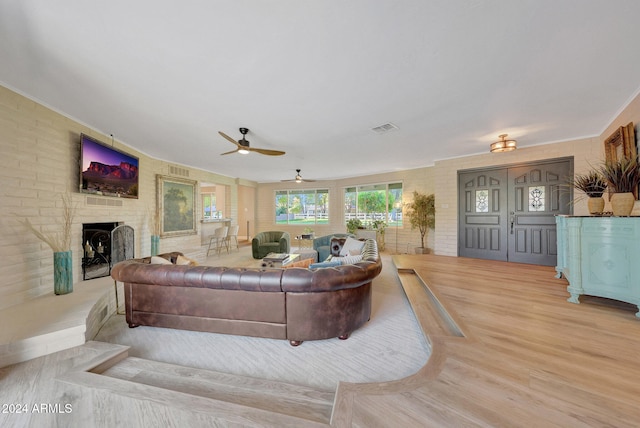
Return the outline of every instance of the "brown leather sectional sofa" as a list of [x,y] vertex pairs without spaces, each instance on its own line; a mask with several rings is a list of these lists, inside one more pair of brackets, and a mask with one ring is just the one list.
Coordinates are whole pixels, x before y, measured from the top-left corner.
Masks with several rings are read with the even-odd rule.
[[[367,240],[362,261],[354,264],[314,269],[299,268],[283,269],[263,268],[259,269],[199,266],[150,264],[149,259],[132,259],[118,263],[113,267],[111,277],[124,283],[126,320],[130,327],[142,325],[282,339],[288,339],[295,347],[305,340],[315,340],[336,337],[345,339],[370,318],[372,280],[380,273],[382,266],[375,241]],[[181,253],[168,253],[161,257],[174,260]]]

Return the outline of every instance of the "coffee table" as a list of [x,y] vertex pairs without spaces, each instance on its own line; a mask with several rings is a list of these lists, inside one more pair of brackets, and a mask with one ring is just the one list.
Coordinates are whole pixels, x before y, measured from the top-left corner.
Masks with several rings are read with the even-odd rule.
[[270,253],[264,258],[263,258],[261,266],[263,267],[267,267],[280,268],[298,260],[301,254],[288,254],[288,259],[287,257],[284,261],[271,257],[275,255],[274,253]]

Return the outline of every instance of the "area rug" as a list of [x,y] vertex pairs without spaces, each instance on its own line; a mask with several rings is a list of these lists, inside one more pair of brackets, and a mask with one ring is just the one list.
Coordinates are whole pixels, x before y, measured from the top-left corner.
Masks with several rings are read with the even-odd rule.
[[[277,380],[329,390],[334,390],[339,381],[362,383],[396,380],[413,374],[425,364],[429,356],[429,346],[422,334],[400,284],[390,257],[383,255],[383,271],[373,282],[372,316],[370,321],[353,333],[348,340],[331,339],[316,341],[306,341],[298,347],[289,346],[289,341],[177,330],[143,326],[132,329],[128,328],[124,315],[115,315],[109,319],[94,340],[130,346],[130,356],[234,374]],[[209,260],[213,264],[224,264],[224,257]],[[247,260],[246,256],[236,252],[236,258]]]

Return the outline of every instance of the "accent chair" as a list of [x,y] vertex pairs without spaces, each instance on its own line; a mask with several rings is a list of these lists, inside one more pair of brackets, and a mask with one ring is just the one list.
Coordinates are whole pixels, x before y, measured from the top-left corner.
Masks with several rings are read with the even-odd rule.
[[270,253],[290,253],[290,236],[288,232],[280,231],[266,231],[257,233],[252,240],[252,255],[254,259],[261,259]]

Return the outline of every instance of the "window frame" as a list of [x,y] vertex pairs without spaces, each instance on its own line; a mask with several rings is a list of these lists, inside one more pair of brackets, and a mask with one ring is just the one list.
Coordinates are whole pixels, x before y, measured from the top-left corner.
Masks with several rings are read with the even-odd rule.
[[[217,218],[213,214],[219,210],[213,210],[212,208],[216,207],[216,196],[215,192],[207,192],[205,193],[201,193],[201,201],[202,207],[201,211],[202,213],[203,219],[208,220]],[[206,215],[206,211],[205,198],[209,197],[211,203],[209,207],[210,209],[209,216]]]
[[[402,200],[404,192],[404,185],[403,181],[391,181],[387,182],[354,185],[352,186],[345,186],[342,193],[343,199],[343,224],[346,226],[348,220],[354,218],[360,218],[364,227],[371,226],[374,221],[379,220],[383,220],[387,226],[402,227],[403,223],[402,212]],[[385,191],[385,197],[384,204],[385,212],[374,213],[374,217],[368,217],[369,213],[361,213],[359,209],[360,193],[371,191]],[[394,190],[399,191],[399,198],[393,197],[394,201],[390,201],[390,193]],[[353,208],[354,198],[355,200],[355,212],[350,212]],[[355,194],[355,196],[347,196],[347,194]],[[381,213],[383,218],[378,218]]]
[[[306,226],[325,225],[330,223],[330,189],[326,188],[314,188],[312,189],[279,189],[274,191],[275,212],[275,224],[280,225],[295,225]],[[302,212],[296,212],[299,211],[297,207],[292,208],[292,200],[296,195],[305,196],[301,197]],[[319,195],[326,195],[324,202],[321,204],[319,200]],[[305,200],[311,195],[313,195],[312,204]],[[279,201],[281,197],[286,197],[286,208],[284,205],[285,200]],[[310,215],[308,206],[312,206],[313,214]],[[285,219],[279,219],[278,216],[285,216]],[[322,205],[321,211],[317,208]]]

